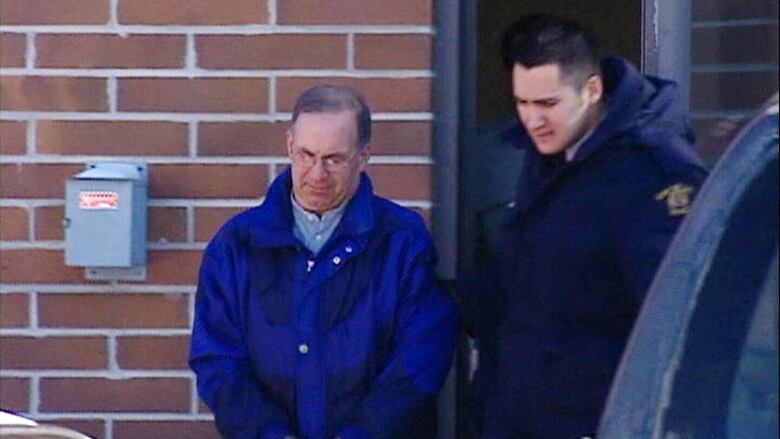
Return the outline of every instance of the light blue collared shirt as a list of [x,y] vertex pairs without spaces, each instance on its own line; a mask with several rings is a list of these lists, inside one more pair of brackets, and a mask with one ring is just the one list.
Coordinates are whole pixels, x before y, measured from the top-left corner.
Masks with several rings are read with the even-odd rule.
[[291,200],[293,208],[294,220],[293,232],[295,237],[299,239],[310,251],[316,255],[321,249],[335,230],[343,215],[347,202],[343,202],[340,206],[335,209],[326,212],[321,215],[307,211],[299,204],[291,192]]

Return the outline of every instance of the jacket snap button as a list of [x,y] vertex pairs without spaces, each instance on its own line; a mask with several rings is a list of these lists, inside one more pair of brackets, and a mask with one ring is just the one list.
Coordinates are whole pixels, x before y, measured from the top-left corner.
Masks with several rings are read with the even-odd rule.
[[338,256],[334,256],[332,260],[333,264],[338,265],[342,262],[342,259]]
[[346,245],[345,250],[348,253],[352,253],[353,251],[353,247],[351,246],[347,246]]
[[306,354],[309,352],[309,348],[307,344],[305,343],[301,343],[298,347],[298,351],[302,354]]

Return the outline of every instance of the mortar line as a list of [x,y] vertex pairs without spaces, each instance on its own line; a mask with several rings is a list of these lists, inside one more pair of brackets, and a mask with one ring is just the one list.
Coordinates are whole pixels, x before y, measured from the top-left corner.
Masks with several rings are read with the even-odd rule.
[[36,240],[35,226],[36,220],[36,208],[29,206],[25,206],[24,208],[26,211],[28,219],[28,241],[32,242]]
[[355,71],[355,34],[350,32],[347,36],[347,50],[346,69],[349,71]]
[[25,65],[25,69],[34,69],[36,60],[37,54],[35,43],[36,36],[35,32],[28,32],[26,35]]
[[26,141],[26,156],[33,156],[37,154],[37,130],[38,122],[36,118],[32,118],[27,122]]

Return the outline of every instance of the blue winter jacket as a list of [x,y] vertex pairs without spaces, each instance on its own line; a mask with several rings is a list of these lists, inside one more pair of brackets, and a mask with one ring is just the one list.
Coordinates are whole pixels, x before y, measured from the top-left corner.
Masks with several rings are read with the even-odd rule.
[[473,323],[484,332],[498,331],[499,347],[495,392],[487,397],[484,438],[577,438],[594,434],[618,362],[646,292],[668,246],[707,172],[691,148],[692,138],[687,119],[672,82],[640,75],[630,64],[618,59],[607,59],[603,65],[606,94],[606,112],[600,124],[579,149],[571,162],[556,165],[539,154],[522,131],[516,132],[517,142],[529,145],[517,196],[504,231],[504,244],[499,255],[486,266],[485,275],[473,303],[486,300],[492,303],[486,309],[502,310],[503,318],[495,314],[478,316]]
[[199,395],[214,413],[218,429],[225,438],[279,439],[289,434],[301,439],[401,438],[413,436],[420,418],[437,395],[451,364],[458,324],[453,300],[437,286],[434,274],[435,255],[429,233],[418,215],[374,194],[369,179],[364,175],[340,222],[328,242],[315,257],[293,234],[293,216],[290,198],[291,177],[289,169],[274,181],[263,204],[238,215],[224,225],[206,248],[200,272],[189,363],[196,374]]

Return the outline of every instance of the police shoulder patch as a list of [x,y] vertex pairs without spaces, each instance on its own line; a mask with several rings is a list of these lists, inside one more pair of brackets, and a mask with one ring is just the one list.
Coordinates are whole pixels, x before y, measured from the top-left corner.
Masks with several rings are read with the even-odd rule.
[[677,183],[667,187],[656,194],[655,199],[661,202],[665,202],[667,206],[669,216],[679,216],[687,214],[690,211],[691,197],[694,191],[693,186],[687,185],[681,183]]

